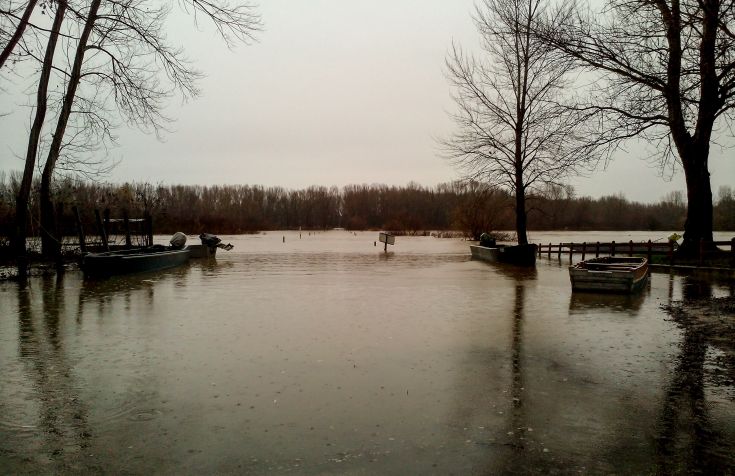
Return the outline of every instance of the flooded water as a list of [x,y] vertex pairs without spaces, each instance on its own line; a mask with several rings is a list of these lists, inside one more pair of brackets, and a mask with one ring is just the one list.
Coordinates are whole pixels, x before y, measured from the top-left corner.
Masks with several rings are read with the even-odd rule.
[[[471,261],[466,241],[425,237],[400,237],[385,255],[375,233],[323,232],[282,232],[222,238],[235,244],[234,251],[168,271],[88,282],[76,270],[57,277],[34,277],[27,286],[0,282],[0,468],[4,473],[353,474],[650,473],[732,473],[735,432],[735,391],[730,380],[719,378],[718,350],[674,324],[660,307],[697,289],[715,296],[731,295],[732,285],[696,282],[684,277],[653,273],[649,288],[637,296],[572,295],[565,261],[541,259],[534,271]],[[620,237],[591,238],[536,234],[539,242],[590,241]]]

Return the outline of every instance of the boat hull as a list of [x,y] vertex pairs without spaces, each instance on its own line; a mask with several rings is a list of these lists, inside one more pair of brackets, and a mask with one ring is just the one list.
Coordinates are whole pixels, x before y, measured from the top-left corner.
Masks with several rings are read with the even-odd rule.
[[216,246],[198,245],[190,245],[186,248],[190,250],[190,258],[197,259],[207,258],[211,258],[216,257],[217,248]]
[[92,253],[83,257],[82,269],[86,276],[107,276],[155,271],[179,266],[187,262],[190,256],[190,250],[186,248],[175,250],[158,250],[138,249],[100,253]]
[[630,258],[601,258],[581,262],[568,268],[573,291],[588,292],[621,293],[631,294],[642,290],[648,281],[648,262],[644,257],[632,262]]
[[535,266],[537,251],[537,245],[533,244],[527,245],[504,246],[492,247],[488,247],[477,245],[469,245],[473,258],[491,262],[505,263],[523,266]]

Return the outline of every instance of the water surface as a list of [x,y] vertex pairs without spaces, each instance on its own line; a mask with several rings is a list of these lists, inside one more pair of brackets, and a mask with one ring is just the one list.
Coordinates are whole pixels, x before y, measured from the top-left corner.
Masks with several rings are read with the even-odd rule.
[[[681,276],[654,273],[649,287],[639,296],[572,295],[565,261],[540,259],[535,271],[471,261],[466,241],[425,237],[399,237],[386,255],[374,242],[378,233],[322,232],[279,232],[222,238],[235,244],[233,252],[220,252],[216,261],[203,261],[162,272],[86,282],[76,270],[61,277],[34,277],[27,286],[0,282],[0,466],[5,472],[358,474],[581,473],[732,472],[735,425],[735,393],[730,381],[709,377],[729,370],[718,367],[718,350],[676,326],[660,307],[696,289],[717,296],[732,294],[731,284],[698,283]],[[537,233],[539,242],[585,241]]]

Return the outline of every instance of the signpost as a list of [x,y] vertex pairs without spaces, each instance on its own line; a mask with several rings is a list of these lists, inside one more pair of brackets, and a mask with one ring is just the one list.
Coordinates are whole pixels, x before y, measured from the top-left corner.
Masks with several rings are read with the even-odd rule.
[[379,241],[383,243],[384,243],[384,251],[387,252],[387,246],[388,244],[393,245],[395,244],[395,236],[390,234],[381,232],[380,234],[379,232]]

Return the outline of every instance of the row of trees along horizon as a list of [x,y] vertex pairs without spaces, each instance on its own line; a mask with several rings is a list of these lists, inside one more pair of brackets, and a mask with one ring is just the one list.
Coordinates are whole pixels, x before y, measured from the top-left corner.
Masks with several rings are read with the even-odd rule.
[[[303,189],[241,185],[203,186],[185,185],[153,185],[145,183],[106,184],[69,180],[57,182],[52,195],[55,204],[62,204],[63,216],[59,220],[67,237],[75,235],[72,207],[76,206],[81,212],[87,230],[95,230],[93,210],[109,209],[113,218],[121,218],[124,210],[132,217],[152,216],[156,233],[246,233],[267,230],[290,229],[328,229],[341,227],[351,230],[382,229],[411,234],[432,230],[456,230],[476,240],[482,232],[514,229],[514,198],[505,191],[484,184],[461,181],[428,187],[409,182],[406,186],[368,185],[350,185],[342,187],[313,186]],[[672,192],[656,203],[640,203],[627,200],[622,194],[597,198],[576,196],[572,187],[549,187],[544,196],[530,196],[529,230],[679,230],[687,209],[681,192]],[[0,173],[0,236],[10,236],[14,220],[14,197],[19,186],[18,177],[5,179]],[[715,206],[715,227],[719,230],[735,230],[735,195],[730,187],[721,187]],[[38,204],[31,202],[31,211]]]
[[[503,191],[514,200],[515,226],[520,244],[527,242],[526,231],[545,189],[565,183],[566,178],[607,159],[631,139],[651,144],[661,167],[682,167],[687,183],[682,254],[698,254],[702,240],[712,249],[714,211],[709,168],[710,146],[720,132],[728,133],[735,106],[735,2],[659,0],[609,0],[593,8],[591,3],[538,0],[478,0],[472,15],[480,38],[481,52],[474,54],[452,43],[444,67],[457,107],[452,115],[457,130],[442,141],[446,156],[461,170],[467,184],[479,183]],[[29,0],[0,9],[0,89],[15,81],[21,90],[35,90],[34,109],[22,179],[15,198],[15,225],[12,235],[21,273],[25,270],[26,239],[36,200],[44,250],[52,255],[60,249],[52,191],[60,170],[86,173],[104,166],[96,154],[114,143],[113,129],[122,122],[159,134],[169,120],[162,111],[174,92],[183,98],[197,97],[201,73],[191,67],[183,50],[166,42],[170,5],[152,0]],[[194,19],[208,20],[227,45],[250,44],[262,26],[256,9],[246,0],[182,0],[177,5]],[[35,168],[42,168],[38,199],[31,197]],[[344,192],[340,202],[346,210],[352,195]],[[370,226],[376,225],[368,212],[359,216]],[[633,216],[625,228],[635,227]],[[219,209],[217,202],[205,205]]]

